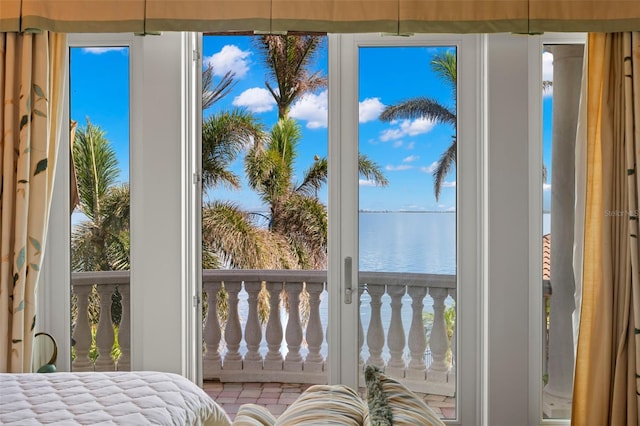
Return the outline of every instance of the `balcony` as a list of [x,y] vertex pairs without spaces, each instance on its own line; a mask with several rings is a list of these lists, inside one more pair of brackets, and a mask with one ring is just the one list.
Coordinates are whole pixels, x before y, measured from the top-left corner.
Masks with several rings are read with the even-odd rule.
[[[326,333],[328,321],[326,271],[268,270],[204,270],[203,275],[203,291],[207,307],[203,314],[203,378],[229,382],[274,382],[315,384],[326,383],[328,366]],[[456,305],[456,276],[409,273],[361,272],[359,276],[361,309],[359,328],[360,363],[377,365],[416,392],[448,396],[455,396],[455,331],[452,337],[447,334],[446,307]],[[74,359],[71,366],[74,371],[130,370],[129,271],[72,273],[72,285],[77,319],[73,327]],[[218,297],[221,287],[225,289],[227,309],[223,316],[218,313]],[[113,327],[110,313],[122,311],[119,327]],[[425,320],[425,312],[433,313]]]

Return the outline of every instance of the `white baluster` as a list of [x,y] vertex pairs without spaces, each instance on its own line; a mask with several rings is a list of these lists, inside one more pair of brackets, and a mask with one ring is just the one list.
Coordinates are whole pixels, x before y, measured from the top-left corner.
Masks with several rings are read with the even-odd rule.
[[284,371],[302,371],[302,358],[300,353],[300,349],[302,341],[302,327],[299,309],[300,303],[300,295],[303,285],[301,282],[287,282],[285,288],[289,297],[289,314],[287,323],[285,336],[287,344],[288,352],[284,361]]
[[76,285],[72,288],[77,297],[77,304],[78,314],[76,324],[74,329],[73,338],[75,342],[75,358],[72,365],[72,371],[93,371],[93,366],[88,356],[91,343],[91,332],[88,314],[88,300],[93,286],[87,285]]
[[128,371],[131,369],[130,362],[130,287],[128,282],[127,284],[119,286],[118,289],[122,297],[121,301],[122,307],[121,321],[119,326],[118,335],[118,340],[120,347],[121,355],[117,363],[117,369],[120,371]]
[[370,355],[368,363],[384,369],[384,361],[381,356],[385,340],[384,331],[381,316],[381,298],[385,291],[385,285],[377,284],[367,284],[367,290],[371,299],[371,317],[367,335],[367,344],[369,349]]
[[267,341],[268,351],[264,363],[264,370],[270,370],[283,371],[283,358],[280,350],[283,338],[283,334],[282,325],[280,317],[280,294],[283,288],[283,283],[279,283],[267,282],[267,289],[270,297],[269,299],[270,309],[265,336]]
[[112,297],[115,287],[114,285],[102,284],[96,286],[99,297],[99,302],[100,310],[98,324],[96,334],[96,342],[98,350],[98,357],[95,363],[95,371],[105,371],[114,370],[115,366],[111,356],[111,352],[113,347],[114,335],[111,313]]
[[390,354],[390,358],[386,371],[390,375],[399,378],[403,378],[405,373],[405,363],[403,358],[403,354],[405,346],[405,335],[401,317],[402,307],[402,298],[406,291],[406,285],[387,285],[387,292],[391,298],[391,319],[387,338]]
[[207,282],[203,284],[207,295],[208,304],[206,320],[203,335],[206,350],[203,363],[203,370],[205,379],[217,378],[221,369],[222,365],[219,349],[222,335],[218,315],[218,293],[221,287],[221,282]]
[[225,330],[225,341],[228,349],[223,361],[223,370],[242,370],[242,357],[239,351],[240,345],[242,338],[242,332],[241,323],[239,318],[238,305],[239,302],[238,295],[241,289],[241,282],[237,281],[225,281],[224,285],[228,295],[228,299],[229,313]]
[[[456,319],[454,323],[453,332],[450,342],[451,352],[451,365],[448,382],[452,383],[456,383],[457,357],[457,314]],[[454,303],[453,307],[456,309],[456,315],[457,313],[457,293],[455,289],[449,289],[449,296],[453,299]]]
[[324,288],[324,283],[314,283],[306,282],[306,289],[309,295],[309,306],[310,308],[308,325],[306,331],[306,340],[308,344],[309,352],[304,363],[304,371],[317,372],[323,371],[323,358],[320,352],[322,343],[324,339],[319,308],[320,302],[320,295]]
[[408,339],[409,343],[410,357],[409,367],[405,376],[421,380],[426,377],[426,365],[424,360],[426,347],[427,345],[425,331],[423,323],[423,309],[424,305],[423,300],[427,292],[427,288],[420,286],[408,286],[408,293],[412,300],[412,319]]
[[358,317],[358,339],[359,367],[359,371],[363,372],[364,359],[362,355],[364,343],[364,329],[362,323],[362,316],[361,318],[362,312],[361,306],[362,300],[362,296],[366,287],[361,283],[358,288],[358,299],[360,307]]
[[262,331],[258,315],[258,295],[261,289],[261,282],[249,282],[245,281],[244,286],[245,290],[248,294],[248,316],[245,331],[245,339],[247,346],[247,352],[244,359],[243,368],[245,370],[257,371],[262,370],[262,358],[259,352],[259,349],[262,338]]
[[434,320],[433,326],[430,335],[429,348],[430,348],[433,361],[429,367],[428,374],[428,378],[430,382],[446,382],[449,368],[446,358],[448,347],[448,338],[446,330],[446,325],[444,317],[444,301],[449,291],[445,288],[430,288],[429,293],[433,300]]

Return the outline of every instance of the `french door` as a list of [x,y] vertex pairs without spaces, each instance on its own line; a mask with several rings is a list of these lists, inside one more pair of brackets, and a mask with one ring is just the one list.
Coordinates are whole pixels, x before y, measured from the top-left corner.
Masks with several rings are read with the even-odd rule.
[[[478,354],[477,326],[479,217],[481,181],[478,177],[481,163],[477,80],[480,64],[480,42],[477,36],[432,36],[386,37],[378,35],[330,35],[329,40],[329,324],[329,382],[346,384],[355,388],[364,388],[363,367],[372,363],[426,398],[433,394],[445,401],[440,415],[448,420],[474,418],[474,391],[478,380],[473,354]],[[434,196],[433,172],[447,160],[448,173],[439,173],[438,197]],[[383,178],[367,174],[367,160],[383,171]],[[427,108],[426,112],[411,112],[412,103]],[[404,108],[406,115],[393,116],[392,111]],[[434,103],[447,110],[434,112]]]

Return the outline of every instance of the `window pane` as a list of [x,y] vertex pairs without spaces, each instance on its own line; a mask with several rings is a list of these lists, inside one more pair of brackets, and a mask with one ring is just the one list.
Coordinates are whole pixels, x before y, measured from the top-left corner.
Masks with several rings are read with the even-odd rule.
[[[360,277],[361,363],[376,365],[420,395],[440,417],[447,419],[456,419],[456,320],[456,292],[457,284],[456,233],[457,79],[457,50],[455,46],[431,47],[364,47],[359,51],[359,142],[361,175],[359,196],[360,256]],[[374,175],[363,176],[362,170],[370,160],[384,170],[384,183]]]
[[129,47],[79,47],[70,49],[70,104],[72,157],[73,161],[72,176],[71,257],[72,279],[72,370],[77,371],[91,371],[126,370],[130,368],[129,349],[129,182]]

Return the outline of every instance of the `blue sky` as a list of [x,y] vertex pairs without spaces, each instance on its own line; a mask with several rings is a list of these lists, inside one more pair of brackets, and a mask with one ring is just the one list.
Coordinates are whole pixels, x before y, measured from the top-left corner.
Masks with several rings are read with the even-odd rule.
[[[431,173],[440,155],[450,143],[454,130],[451,126],[437,125],[425,119],[411,120],[383,123],[377,118],[385,107],[413,97],[424,96],[436,99],[445,105],[453,106],[452,90],[434,74],[429,65],[434,54],[449,48],[417,47],[395,48],[370,47],[360,50],[359,114],[360,150],[380,165],[390,184],[384,188],[372,186],[370,182],[360,180],[360,209],[372,210],[450,211],[455,209],[456,170],[447,175],[439,201],[435,200]],[[86,117],[103,128],[113,145],[120,162],[121,180],[128,181],[129,109],[129,53],[127,48],[73,48],[71,52],[71,117],[84,127]],[[206,36],[204,40],[204,63],[213,65],[217,80],[228,71],[235,72],[236,85],[230,94],[204,113],[204,119],[218,109],[243,108],[253,113],[269,129],[278,118],[275,103],[265,86],[266,74],[261,59],[247,36]],[[316,156],[327,156],[327,90],[306,95],[292,106],[290,116],[298,121],[302,130],[302,140],[296,164],[296,177],[298,181]],[[204,200],[219,199],[232,200],[250,210],[262,210],[258,197],[244,183],[241,190],[214,189]],[[544,161],[550,173],[550,149],[546,149],[551,136],[551,90],[544,97]],[[327,74],[326,42],[311,68]],[[543,55],[544,79],[551,80],[551,55]],[[239,176],[243,176],[243,161],[241,157],[231,166]],[[549,195],[550,181],[545,187],[545,200]],[[326,202],[326,187],[319,195]],[[458,101],[464,103],[464,94],[459,94]]]

